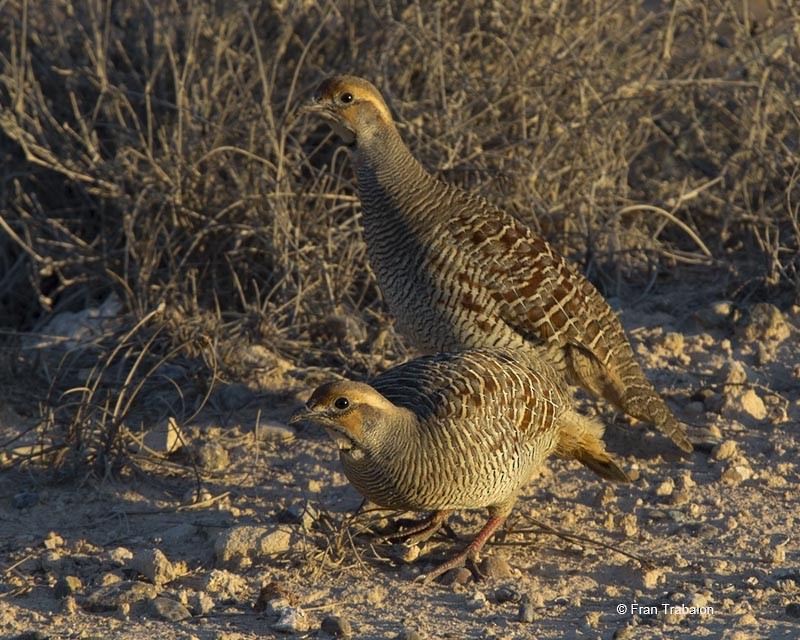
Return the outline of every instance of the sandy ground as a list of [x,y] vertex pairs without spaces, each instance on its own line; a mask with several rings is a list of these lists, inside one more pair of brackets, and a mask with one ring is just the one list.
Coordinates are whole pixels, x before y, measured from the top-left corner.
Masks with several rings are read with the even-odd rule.
[[[369,512],[352,517],[361,500],[340,472],[336,453],[324,434],[301,430],[290,440],[281,426],[318,381],[287,374],[268,394],[235,387],[202,423],[184,426],[184,449],[160,464],[141,459],[138,470],[119,477],[55,483],[35,468],[4,470],[0,476],[0,638],[225,639],[275,637],[320,637],[349,631],[356,638],[766,638],[800,638],[800,557],[797,534],[800,511],[800,312],[796,307],[778,315],[769,306],[741,310],[721,301],[687,305],[681,291],[673,296],[652,296],[621,315],[642,364],[680,418],[687,422],[698,450],[685,457],[661,435],[606,412],[607,441],[636,481],[624,486],[605,484],[575,463],[552,459],[526,489],[506,527],[485,550],[487,578],[477,581],[462,573],[454,583],[420,586],[413,578],[456,548],[481,526],[483,513],[461,513],[450,521],[458,540],[444,533],[419,550],[389,544],[365,530],[391,531],[395,514]],[[1,442],[29,422],[7,407],[2,410]],[[190,450],[199,464],[197,480],[185,472]],[[566,534],[558,537],[542,523]]]

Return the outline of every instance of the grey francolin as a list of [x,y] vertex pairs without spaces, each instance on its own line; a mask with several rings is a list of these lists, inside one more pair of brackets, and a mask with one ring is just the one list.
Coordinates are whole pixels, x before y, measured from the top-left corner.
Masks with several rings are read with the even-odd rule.
[[678,422],[641,370],[619,320],[599,292],[543,239],[518,220],[488,203],[484,198],[439,181],[425,170],[402,141],[385,102],[373,84],[353,76],[333,76],[320,84],[308,109],[322,116],[351,148],[363,213],[362,222],[368,257],[383,294],[401,332],[425,354],[481,346],[507,347],[541,353],[571,381],[637,419],[653,423],[686,452],[693,450],[682,424]]
[[324,384],[315,390],[304,409],[292,416],[291,423],[306,422],[322,427],[338,445],[341,463],[348,479],[363,496],[384,508],[434,512],[430,520],[400,535],[418,542],[428,538],[442,525],[452,510],[488,508],[490,518],[467,548],[425,576],[426,583],[450,569],[476,560],[478,552],[511,512],[519,491],[535,469],[551,453],[577,459],[606,479],[625,482],[630,480],[604,449],[601,424],[574,411],[562,376],[548,364],[518,350],[484,348],[422,357],[388,370],[368,384],[345,381]]

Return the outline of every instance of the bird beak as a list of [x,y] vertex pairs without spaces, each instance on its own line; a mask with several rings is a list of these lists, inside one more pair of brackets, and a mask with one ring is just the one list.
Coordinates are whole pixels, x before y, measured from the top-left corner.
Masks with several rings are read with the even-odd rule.
[[319,413],[307,407],[303,407],[293,414],[288,421],[288,425],[292,425],[304,422],[313,422],[318,420],[321,416]]

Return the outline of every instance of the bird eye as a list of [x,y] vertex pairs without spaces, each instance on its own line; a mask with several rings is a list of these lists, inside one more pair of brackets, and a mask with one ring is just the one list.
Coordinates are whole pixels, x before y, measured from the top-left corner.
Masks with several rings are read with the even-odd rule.
[[348,408],[350,404],[349,400],[345,397],[338,397],[334,402],[334,407],[339,410],[343,410]]
[[352,102],[354,98],[353,94],[349,92],[346,92],[341,94],[340,98],[341,102],[346,103],[350,103]]

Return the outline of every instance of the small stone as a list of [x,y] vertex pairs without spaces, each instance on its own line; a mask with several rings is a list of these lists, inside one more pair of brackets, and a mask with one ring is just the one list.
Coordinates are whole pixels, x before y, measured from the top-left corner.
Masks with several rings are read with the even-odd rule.
[[525,599],[520,605],[518,612],[518,621],[525,623],[532,623],[536,618],[536,612],[534,604],[532,603],[530,599]]
[[291,427],[275,422],[262,422],[258,424],[256,435],[259,440],[266,442],[280,442],[284,443],[292,441],[296,436],[295,430]]
[[61,600],[60,612],[65,615],[71,616],[78,612],[78,606],[76,598],[74,596],[68,595]]
[[204,587],[206,591],[222,600],[234,599],[238,598],[248,591],[248,586],[246,580],[241,576],[225,570],[213,569],[206,577],[204,581]]
[[439,581],[442,584],[447,586],[458,585],[464,585],[473,580],[472,572],[464,567],[451,569],[443,574]]
[[465,601],[466,608],[471,611],[476,611],[486,606],[488,603],[487,599],[484,593],[476,589]]
[[179,426],[174,417],[170,417],[166,422],[159,424],[143,433],[140,441],[134,443],[134,451],[146,453],[155,453],[164,455],[173,453],[180,449],[185,439]]
[[409,628],[404,628],[396,635],[394,640],[424,640],[424,636],[417,631]]
[[706,607],[709,603],[708,597],[700,593],[696,593],[691,595],[688,601],[688,606],[696,608]]
[[40,563],[42,570],[48,573],[57,574],[61,573],[68,561],[61,555],[61,553],[55,550],[48,550],[40,557]]
[[309,627],[308,621],[304,612],[298,607],[293,607],[289,606],[281,609],[278,619],[272,626],[273,629],[282,633],[295,633],[307,631]]
[[43,542],[45,548],[49,550],[53,550],[64,545],[64,540],[59,535],[54,532],[50,532]]
[[720,372],[721,379],[725,384],[736,385],[742,384],[746,382],[748,377],[747,372],[743,364],[737,360],[732,360],[727,362],[722,368]]
[[241,525],[230,529],[220,534],[217,539],[214,546],[217,564],[222,565],[230,565],[236,568],[245,568],[255,561],[286,552],[291,548],[294,536],[295,529],[288,525],[255,526]]
[[793,618],[800,618],[800,602],[793,602],[786,605],[785,611],[787,615]]
[[294,524],[300,524],[304,530],[310,530],[319,518],[319,511],[307,500],[292,503],[281,515],[281,521]]
[[780,342],[789,337],[790,329],[782,313],[775,305],[768,303],[757,303],[750,309],[750,313],[744,325],[740,327],[738,333],[747,341],[760,340],[766,340]]
[[479,568],[481,574],[490,579],[504,579],[512,577],[511,569],[506,559],[501,556],[493,556],[485,557],[482,561]]
[[147,583],[135,581],[121,581],[98,589],[87,598],[84,605],[87,610],[94,612],[116,611],[120,605],[125,604],[129,605],[144,600],[150,600],[156,597],[157,591],[154,585]]
[[117,547],[107,551],[105,555],[110,563],[120,566],[128,565],[129,561],[133,559],[134,555],[131,551],[123,547]]
[[747,613],[739,617],[738,622],[738,626],[754,626],[758,625],[758,621],[755,616],[751,613]]
[[633,633],[631,625],[625,625],[627,626],[618,627],[615,631],[613,635],[613,640],[628,640],[633,637]]
[[157,618],[171,622],[178,622],[190,618],[191,614],[185,606],[173,599],[164,597],[156,597],[149,602],[150,613]]
[[203,469],[209,471],[221,471],[226,469],[229,465],[229,456],[228,452],[222,444],[214,441],[215,442],[207,442],[200,445],[195,449],[194,456],[196,463]]
[[722,472],[721,480],[726,484],[736,485],[753,477],[753,472],[749,465],[743,464],[732,464]]
[[730,301],[717,301],[698,311],[694,314],[694,318],[706,329],[712,329],[723,328],[728,325],[733,307]]
[[348,619],[340,616],[327,615],[322,621],[320,628],[323,633],[335,638],[347,638],[351,637],[352,633],[351,625]]
[[667,479],[660,483],[656,490],[656,496],[668,496],[672,494],[674,490],[675,484],[671,477]]
[[61,599],[79,593],[83,586],[82,582],[79,577],[70,575],[59,578],[54,587],[54,594],[56,598]]
[[741,396],[740,403],[741,411],[747,414],[756,420],[764,420],[767,415],[767,411],[763,401],[756,393],[753,389],[749,389]]
[[734,457],[738,452],[737,442],[731,440],[726,440],[712,450],[712,458],[719,461],[726,460]]
[[508,602],[516,603],[521,601],[522,597],[518,591],[510,587],[502,586],[495,590],[494,599],[498,604],[502,604]]
[[215,603],[211,596],[204,592],[200,591],[193,594],[189,599],[190,608],[193,614],[199,616],[205,615],[211,612],[215,608]]
[[176,571],[173,565],[159,549],[153,548],[137,553],[131,562],[131,568],[146,578],[151,582],[157,585],[169,583],[177,577]]
[[183,543],[191,539],[198,533],[198,529],[195,525],[188,523],[182,523],[164,530],[160,537],[162,542],[171,546],[179,543]]
[[653,589],[665,581],[665,570],[662,568],[655,568],[646,571],[643,573],[642,578],[643,585],[645,589]]

